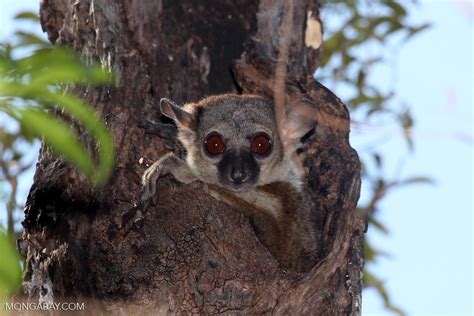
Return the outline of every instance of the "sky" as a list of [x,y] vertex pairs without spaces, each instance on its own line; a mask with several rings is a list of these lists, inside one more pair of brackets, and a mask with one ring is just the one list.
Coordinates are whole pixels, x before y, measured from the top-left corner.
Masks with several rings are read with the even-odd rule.
[[[420,175],[430,176],[435,180],[435,185],[416,185],[391,192],[381,203],[380,219],[391,230],[388,236],[382,235],[369,228],[368,237],[373,245],[390,253],[389,257],[380,259],[371,269],[383,279],[393,302],[411,315],[473,315],[473,216],[473,135],[474,13],[473,2],[440,0],[422,1],[417,9],[411,11],[410,18],[415,22],[430,22],[432,27],[418,35],[398,50],[395,62],[397,68],[395,84],[398,96],[410,105],[416,122],[413,133],[415,144],[414,152],[409,152],[402,136],[394,131],[388,131],[389,137],[381,146],[384,152],[393,154],[385,157],[386,169],[392,177]],[[39,1],[0,0],[0,40],[7,39],[16,25],[11,20],[15,13],[26,9],[37,11]],[[363,299],[363,315],[393,315],[384,309],[382,302],[374,290],[364,290]],[[352,146],[362,151],[372,135],[354,133],[351,137]],[[25,195],[32,181],[33,170],[21,179],[21,190]],[[385,69],[375,69],[372,80],[387,81]],[[369,193],[362,186],[362,199]],[[0,210],[0,220],[5,216]]]

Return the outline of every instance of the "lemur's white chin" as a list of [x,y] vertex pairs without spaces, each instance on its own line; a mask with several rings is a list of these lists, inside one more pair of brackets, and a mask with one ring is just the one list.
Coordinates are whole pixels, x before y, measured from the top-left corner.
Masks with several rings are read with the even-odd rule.
[[224,187],[229,190],[236,192],[244,192],[249,191],[255,188],[255,185],[253,184],[247,183],[243,183],[241,184],[220,184]]

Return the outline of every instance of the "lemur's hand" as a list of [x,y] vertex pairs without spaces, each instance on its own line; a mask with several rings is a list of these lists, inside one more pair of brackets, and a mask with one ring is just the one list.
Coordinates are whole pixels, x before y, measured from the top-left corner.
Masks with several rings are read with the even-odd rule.
[[179,158],[171,152],[169,152],[152,164],[144,173],[142,177],[142,188],[138,204],[138,208],[143,212],[150,206],[150,201],[152,205],[156,205],[158,201],[158,196],[156,188],[159,178],[168,174],[172,174],[177,181],[187,184],[197,179],[194,176],[190,171],[184,161]]

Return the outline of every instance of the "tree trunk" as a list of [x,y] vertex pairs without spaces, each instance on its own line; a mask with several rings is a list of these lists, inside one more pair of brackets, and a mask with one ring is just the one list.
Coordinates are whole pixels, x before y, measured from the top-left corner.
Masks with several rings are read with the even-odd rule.
[[158,100],[166,96],[180,103],[196,101],[207,95],[229,92],[253,93],[273,97],[285,4],[283,0],[148,1],[62,0],[41,0],[41,23],[53,43],[71,46],[87,58],[94,58],[117,73],[120,81],[116,86],[96,89],[74,89],[102,115],[113,134],[118,155],[114,175],[106,188],[96,193],[79,172],[53,155],[44,145],[41,151],[34,180],[25,208],[24,235],[19,245],[26,258],[25,290],[30,299],[43,301],[80,300],[87,301],[86,310],[96,309],[117,313],[127,309],[137,313],[139,309],[164,313],[287,314],[318,314],[322,315],[361,314],[361,275],[363,266],[362,237],[365,226],[355,213],[360,187],[360,167],[357,155],[348,143],[349,123],[348,111],[336,96],[311,77],[318,64],[319,50],[318,35],[319,5],[315,0],[295,0],[286,80],[284,92],[286,100],[304,100],[312,104],[318,124],[315,134],[306,141],[305,166],[308,170],[306,188],[311,194],[315,222],[323,235],[322,257],[312,270],[304,274],[283,270],[257,238],[247,218],[240,212],[213,199],[204,192],[200,183],[184,185],[167,176],[158,182],[159,204],[140,216],[135,207],[141,187],[141,177],[146,167],[169,150],[170,144],[140,127],[146,118],[159,120]]

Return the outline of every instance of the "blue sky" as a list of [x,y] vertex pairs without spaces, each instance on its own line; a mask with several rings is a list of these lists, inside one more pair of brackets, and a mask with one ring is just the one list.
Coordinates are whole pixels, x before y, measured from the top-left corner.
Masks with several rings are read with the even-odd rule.
[[[409,104],[416,121],[414,132],[415,150],[410,153],[401,134],[395,129],[379,129],[369,135],[355,132],[351,137],[353,147],[361,149],[376,136],[382,134],[390,136],[381,146],[385,154],[386,169],[392,178],[426,174],[435,180],[435,185],[418,185],[393,191],[382,201],[380,219],[390,228],[390,236],[381,235],[369,229],[369,238],[374,245],[389,252],[392,256],[380,260],[372,269],[384,280],[394,302],[412,315],[472,315],[473,253],[473,139],[473,92],[474,15],[473,2],[432,0],[423,2],[411,12],[411,20],[418,22],[432,22],[432,27],[404,45],[395,55],[396,75],[395,85],[399,98]],[[17,12],[25,9],[37,10],[38,1],[2,0],[0,4],[0,39],[6,39],[14,28],[10,18]],[[366,290],[363,297],[363,315],[390,315],[383,307],[382,302],[373,290]],[[385,68],[375,69],[372,80],[387,81]],[[22,179],[22,192],[26,193],[32,181],[32,172]],[[362,199],[368,195],[363,185]],[[0,220],[5,215],[0,212]]]

